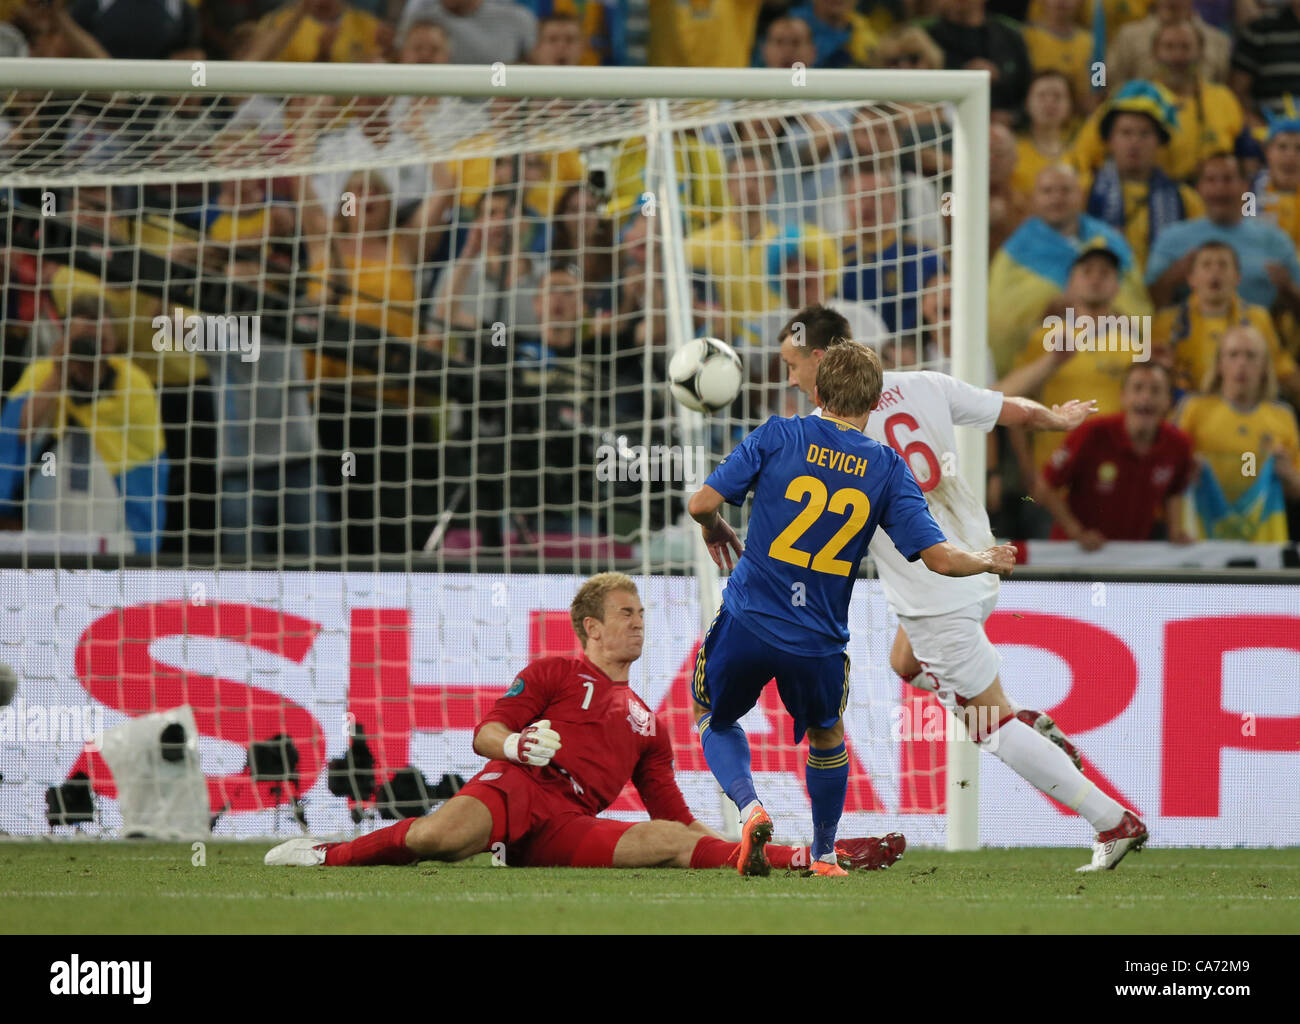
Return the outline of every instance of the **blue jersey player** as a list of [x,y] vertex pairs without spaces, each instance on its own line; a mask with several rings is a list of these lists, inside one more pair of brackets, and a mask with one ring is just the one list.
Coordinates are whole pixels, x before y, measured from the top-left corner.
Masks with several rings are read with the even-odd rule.
[[[795,743],[809,736],[806,782],[813,814],[812,870],[823,877],[845,874],[836,861],[834,842],[847,791],[849,767],[842,718],[849,691],[847,612],[859,566],[875,529],[880,526],[909,561],[919,558],[933,572],[956,577],[988,572],[1009,575],[1016,556],[1009,544],[973,554],[947,542],[902,456],[863,434],[869,414],[880,399],[882,366],[870,348],[851,342],[828,349],[817,370],[816,397],[823,410],[820,415],[769,419],[728,455],[689,502],[689,513],[700,524],[715,564],[732,571],[722,604],[699,650],[693,681],[696,719],[705,757],[718,783],[740,809],[743,823],[739,867],[742,874],[767,874],[770,868],[764,848],[772,835],[772,823],[758,799],[751,774],[749,745],[737,721],[755,705],[763,688],[772,678],[793,721]],[[723,501],[739,506],[753,493],[746,548],[719,513]]]

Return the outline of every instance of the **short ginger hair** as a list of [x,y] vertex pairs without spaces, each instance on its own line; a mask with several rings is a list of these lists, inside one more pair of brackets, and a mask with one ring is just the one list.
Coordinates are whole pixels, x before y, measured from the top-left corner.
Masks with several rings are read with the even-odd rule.
[[587,646],[588,636],[583,623],[588,616],[603,622],[607,595],[619,591],[627,591],[637,595],[636,585],[629,576],[616,572],[604,572],[591,577],[582,584],[571,604],[571,620],[574,631],[583,649]]
[[858,342],[843,341],[828,348],[820,361],[816,379],[816,391],[825,412],[845,416],[858,416],[870,412],[879,400],[883,384],[883,369],[879,358],[873,350]]

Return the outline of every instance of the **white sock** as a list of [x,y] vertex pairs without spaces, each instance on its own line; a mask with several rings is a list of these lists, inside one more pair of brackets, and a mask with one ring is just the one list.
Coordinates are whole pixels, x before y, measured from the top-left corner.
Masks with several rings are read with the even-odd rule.
[[1024,722],[1013,718],[1006,722],[981,744],[1028,782],[1081,815],[1100,833],[1118,825],[1125,809],[1079,772],[1070,758],[1062,749]]
[[742,825],[747,821],[751,813],[757,808],[761,807],[761,804],[757,799],[749,802],[746,806],[740,809],[740,821]]

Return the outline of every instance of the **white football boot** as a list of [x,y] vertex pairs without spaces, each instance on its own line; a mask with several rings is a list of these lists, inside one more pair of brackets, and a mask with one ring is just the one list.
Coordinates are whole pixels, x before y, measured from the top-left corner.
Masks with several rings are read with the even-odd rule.
[[286,841],[273,848],[265,855],[264,864],[268,866],[290,866],[309,867],[320,866],[324,864],[328,845],[310,837],[298,837]]
[[1132,812],[1126,810],[1119,824],[1114,828],[1098,834],[1093,850],[1092,863],[1076,868],[1080,873],[1103,870],[1113,870],[1129,851],[1138,850],[1147,842],[1149,835],[1147,828]]

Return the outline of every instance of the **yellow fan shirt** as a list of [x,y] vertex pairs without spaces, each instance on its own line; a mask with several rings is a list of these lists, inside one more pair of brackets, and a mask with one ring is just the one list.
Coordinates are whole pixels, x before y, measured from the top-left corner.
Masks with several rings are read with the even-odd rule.
[[685,262],[696,275],[708,278],[727,317],[727,338],[734,337],[746,320],[755,315],[779,307],[779,301],[767,286],[766,243],[778,234],[777,226],[768,222],[759,236],[753,239],[745,239],[737,217],[725,216],[693,234],[685,240]]
[[1056,155],[1043,154],[1028,135],[1017,136],[1017,162],[1011,181],[1013,190],[1019,193],[1029,195],[1033,192],[1038,174],[1045,168],[1056,164],[1069,162],[1069,148]]
[[[687,230],[702,228],[716,220],[727,208],[725,157],[720,148],[702,141],[692,134],[682,133],[674,141],[674,153],[679,192]],[[646,164],[647,152],[645,138],[639,137],[627,141],[620,146],[614,158],[613,169],[613,192],[608,209],[609,215],[619,220],[635,211],[646,188]]]
[[650,33],[648,63],[653,66],[710,67],[748,67],[751,61],[761,0],[650,0]]
[[[1172,129],[1170,142],[1160,148],[1159,167],[1170,177],[1179,182],[1192,180],[1206,157],[1217,152],[1232,152],[1245,123],[1242,108],[1230,88],[1212,83],[1203,83],[1195,96],[1176,97],[1177,125]],[[1081,173],[1094,173],[1105,163],[1108,153],[1098,127],[1107,109],[1104,103],[1085,121],[1078,134],[1072,153],[1072,161]]]
[[1067,39],[1040,25],[1028,24],[1021,31],[1029,56],[1034,73],[1050,70],[1059,71],[1066,75],[1072,85],[1076,105],[1086,96],[1091,88],[1092,36],[1082,28],[1075,28]]
[[1295,191],[1281,191],[1267,184],[1257,195],[1258,206],[1257,211],[1258,216],[1273,223],[1288,235],[1296,246],[1300,250],[1300,195]]
[[[1106,26],[1108,40],[1112,39],[1124,25],[1147,17],[1153,5],[1152,0],[1105,0]],[[1095,0],[1079,4],[1076,21],[1079,26],[1091,32],[1094,20]],[[1025,19],[1027,23],[1041,22],[1046,14],[1042,0],[1031,0]]]
[[[529,209],[547,217],[551,216],[563,192],[570,187],[584,181],[584,170],[581,156],[577,150],[558,150],[552,152],[527,154],[524,159],[529,162],[525,180],[524,205]],[[472,207],[493,183],[494,161],[489,157],[470,157],[454,164],[459,184],[459,203],[465,207]],[[466,146],[479,144],[484,139],[480,136],[467,141]]]
[[1175,423],[1192,438],[1195,453],[1204,459],[1214,474],[1228,502],[1234,503],[1258,479],[1243,472],[1243,453],[1255,452],[1257,467],[1271,452],[1282,451],[1295,463],[1300,450],[1300,437],[1294,412],[1281,402],[1260,402],[1251,412],[1243,413],[1217,395],[1196,395],[1184,400],[1175,416]]
[[[98,455],[110,475],[116,477],[140,465],[155,461],[165,448],[157,395],[145,372],[128,359],[121,356],[109,356],[105,359],[117,374],[111,390],[99,393],[95,401],[82,403],[72,402],[64,395],[60,394],[54,421],[56,432],[61,435],[64,424],[72,420],[91,434]],[[53,360],[41,359],[29,365],[11,391],[9,396],[14,397],[38,391],[56,369]]]
[[1155,344],[1169,347],[1173,350],[1175,374],[1180,387],[1195,391],[1199,390],[1207,372],[1213,367],[1221,337],[1230,326],[1245,324],[1255,327],[1268,343],[1275,371],[1280,379],[1296,371],[1296,362],[1281,346],[1269,312],[1262,307],[1238,301],[1225,316],[1204,316],[1188,303],[1162,309],[1154,317],[1152,333]]
[[[1136,264],[1144,275],[1151,242],[1148,203],[1149,185],[1143,182],[1125,181],[1123,185],[1125,220],[1122,230],[1132,249]],[[1180,183],[1178,187],[1184,210],[1184,221],[1202,217],[1205,212],[1204,204],[1197,192],[1189,186]],[[1092,184],[1091,176],[1080,172],[1086,203]]]
[[[1079,351],[1065,361],[1045,383],[1036,399],[1048,407],[1075,399],[1096,399],[1099,414],[1104,415],[1121,411],[1122,380],[1133,361],[1133,353],[1122,351]],[[1013,369],[1029,365],[1048,354],[1047,341],[1050,328],[1038,328],[1031,333],[1029,342],[1014,362]],[[1032,452],[1036,468],[1041,469],[1060,443],[1060,434],[1037,430],[1032,436]]]
[[[78,295],[103,296],[104,307],[114,328],[119,349],[147,374],[154,387],[186,386],[209,376],[209,366],[200,354],[181,351],[157,352],[153,347],[153,318],[162,314],[170,315],[159,298],[145,291],[115,286],[90,273],[70,266],[61,266],[55,271],[50,284],[50,295],[59,314],[65,316],[73,301]],[[179,225],[168,226],[158,223],[134,222],[135,243],[164,258],[173,243],[193,240],[193,233]],[[125,242],[131,239],[132,220],[124,217],[112,220],[111,234],[116,241]],[[193,309],[182,307],[182,316],[193,315]]]
[[[380,23],[372,14],[345,5],[337,35],[329,50],[329,61],[334,62],[359,63],[382,54],[378,34]],[[297,29],[283,48],[273,59],[277,61],[300,62],[312,62],[316,61],[325,25],[309,16],[303,18]],[[293,17],[294,5],[288,5],[266,15],[257,26],[257,35],[263,35],[275,32],[277,28]]]

